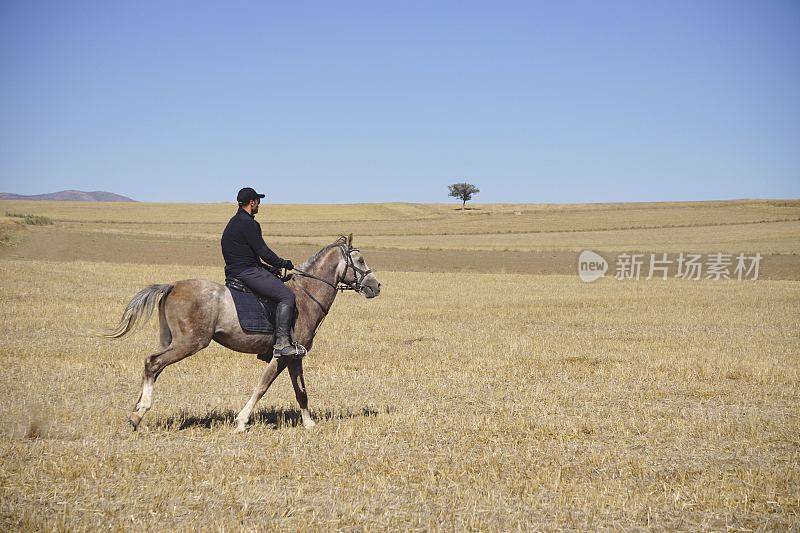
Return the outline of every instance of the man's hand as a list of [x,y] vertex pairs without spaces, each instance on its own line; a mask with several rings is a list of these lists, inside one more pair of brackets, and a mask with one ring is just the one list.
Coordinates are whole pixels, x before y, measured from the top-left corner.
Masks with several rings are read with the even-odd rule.
[[294,266],[291,260],[286,259],[283,263],[283,268],[287,269],[288,270],[293,270],[294,268]]

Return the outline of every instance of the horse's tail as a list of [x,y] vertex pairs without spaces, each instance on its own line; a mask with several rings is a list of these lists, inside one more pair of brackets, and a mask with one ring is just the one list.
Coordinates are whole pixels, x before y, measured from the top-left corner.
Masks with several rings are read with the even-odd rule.
[[110,338],[119,338],[125,335],[132,330],[141,319],[143,324],[150,318],[154,309],[159,302],[169,294],[173,287],[172,284],[155,284],[147,287],[138,292],[131,300],[128,304],[119,323],[115,329],[99,334],[99,336]]

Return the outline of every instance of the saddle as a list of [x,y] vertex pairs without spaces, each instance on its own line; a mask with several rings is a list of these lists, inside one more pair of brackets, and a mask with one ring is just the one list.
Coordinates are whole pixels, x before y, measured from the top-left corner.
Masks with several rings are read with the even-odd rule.
[[277,305],[276,301],[261,297],[255,293],[240,280],[234,277],[230,277],[225,279],[225,284],[229,289],[235,305],[240,325],[243,330],[257,333],[268,334],[274,333],[275,311]]

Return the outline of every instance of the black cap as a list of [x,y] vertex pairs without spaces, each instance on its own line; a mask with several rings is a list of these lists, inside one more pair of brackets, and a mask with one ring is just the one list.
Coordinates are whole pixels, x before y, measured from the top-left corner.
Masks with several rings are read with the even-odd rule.
[[240,204],[245,204],[252,200],[263,198],[266,195],[257,193],[254,189],[249,187],[245,187],[240,190],[237,195],[237,202]]

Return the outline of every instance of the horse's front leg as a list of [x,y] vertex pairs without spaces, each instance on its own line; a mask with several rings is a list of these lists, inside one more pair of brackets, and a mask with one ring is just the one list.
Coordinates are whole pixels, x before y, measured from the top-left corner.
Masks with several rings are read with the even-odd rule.
[[313,428],[316,424],[308,409],[308,400],[307,393],[303,376],[302,359],[293,359],[288,363],[290,375],[295,394],[301,410],[302,421],[305,428]]
[[250,398],[242,410],[236,416],[236,432],[245,432],[253,410],[256,404],[263,396],[279,374],[283,371],[287,364],[282,359],[284,358],[273,358],[263,373],[260,381]]

